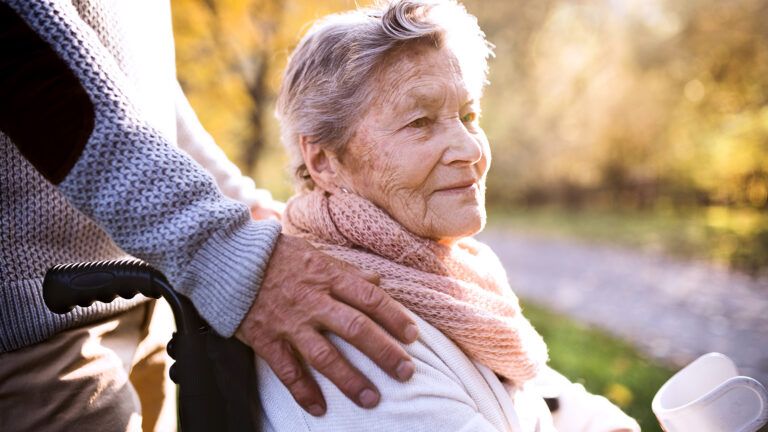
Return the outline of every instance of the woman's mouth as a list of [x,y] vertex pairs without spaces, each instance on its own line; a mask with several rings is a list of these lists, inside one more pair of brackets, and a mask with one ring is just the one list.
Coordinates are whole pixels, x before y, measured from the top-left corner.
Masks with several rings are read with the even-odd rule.
[[444,188],[437,189],[435,192],[437,193],[458,194],[470,193],[474,193],[478,190],[478,186],[476,182],[466,182],[468,183],[463,183],[449,186]]

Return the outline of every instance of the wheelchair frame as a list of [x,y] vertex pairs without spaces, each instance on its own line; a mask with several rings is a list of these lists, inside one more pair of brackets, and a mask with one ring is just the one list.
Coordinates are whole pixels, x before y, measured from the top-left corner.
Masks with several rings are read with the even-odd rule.
[[177,329],[167,346],[167,352],[175,361],[169,371],[170,378],[178,385],[178,418],[180,429],[185,432],[219,431],[256,431],[256,389],[250,384],[255,382],[253,354],[250,348],[233,338],[224,338],[217,334],[199,315],[189,300],[176,292],[162,273],[136,258],[121,260],[57,265],[47,271],[43,284],[44,303],[52,312],[60,314],[69,313],[75,306],[88,307],[95,301],[108,303],[119,297],[129,299],[138,294],[157,299],[162,297],[167,300],[173,312]]

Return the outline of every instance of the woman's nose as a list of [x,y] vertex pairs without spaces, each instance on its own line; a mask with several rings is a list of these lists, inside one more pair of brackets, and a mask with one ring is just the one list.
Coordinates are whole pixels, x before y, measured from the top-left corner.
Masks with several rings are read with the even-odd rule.
[[473,165],[479,162],[483,156],[483,152],[481,143],[477,137],[468,131],[464,123],[459,120],[451,125],[450,129],[446,135],[446,143],[447,147],[444,152],[443,159],[445,164],[464,165]]

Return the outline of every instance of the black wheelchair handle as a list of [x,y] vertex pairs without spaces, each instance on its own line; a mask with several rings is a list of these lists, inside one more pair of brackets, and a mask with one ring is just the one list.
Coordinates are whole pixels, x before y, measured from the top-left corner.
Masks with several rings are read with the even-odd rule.
[[170,285],[163,274],[148,264],[135,258],[127,259],[57,265],[48,270],[43,280],[43,296],[45,304],[52,312],[60,314],[68,313],[76,306],[87,307],[96,301],[108,303],[118,297],[129,299],[139,293],[152,298],[165,298],[173,311],[178,333],[197,333],[207,326],[198,316],[189,300],[179,295]]
[[43,283],[43,297],[48,308],[53,312],[61,314],[69,312],[76,306],[86,307],[97,301],[108,303],[119,297],[129,299],[140,293],[148,297],[159,298],[162,294],[157,288],[153,279],[165,279],[162,274],[144,262],[134,259],[68,264],[54,266],[46,273]]
[[256,430],[255,422],[249,414],[251,410],[250,403],[255,397],[249,384],[255,381],[252,350],[235,339],[225,339],[218,335],[202,320],[189,299],[178,294],[171,286],[163,274],[146,263],[135,259],[122,260],[58,265],[47,271],[43,283],[43,295],[46,305],[52,312],[61,314],[69,312],[76,306],[86,307],[97,301],[108,303],[119,297],[129,299],[140,293],[148,297],[166,299],[173,312],[176,323],[176,331],[169,345],[169,354],[177,361],[171,368],[171,377],[179,386],[179,422],[184,432],[207,432],[217,430],[232,432],[250,432]]

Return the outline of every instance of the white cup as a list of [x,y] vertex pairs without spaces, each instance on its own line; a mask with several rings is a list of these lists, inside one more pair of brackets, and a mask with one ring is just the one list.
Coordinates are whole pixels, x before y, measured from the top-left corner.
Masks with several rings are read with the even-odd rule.
[[652,409],[664,430],[668,432],[754,432],[768,422],[768,393],[763,385],[751,378],[739,375],[736,367],[730,358],[720,353],[710,353],[702,356],[677,373],[662,386],[652,401]]

